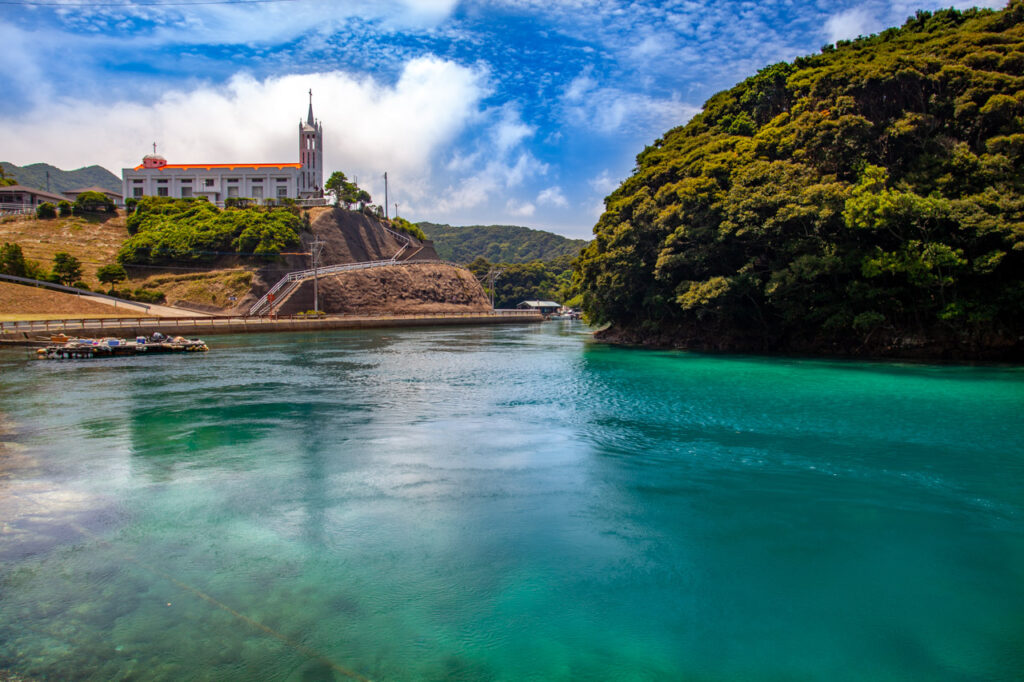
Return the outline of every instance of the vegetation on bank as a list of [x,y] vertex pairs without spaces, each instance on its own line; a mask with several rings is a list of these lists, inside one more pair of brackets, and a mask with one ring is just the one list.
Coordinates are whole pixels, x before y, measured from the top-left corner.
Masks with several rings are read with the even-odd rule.
[[549,232],[518,226],[491,225],[457,226],[420,222],[418,226],[434,244],[435,249],[443,259],[459,263],[469,263],[479,256],[493,263],[525,263],[533,261],[550,261],[565,256],[576,257],[587,242],[583,240],[573,240]]
[[121,264],[144,264],[209,262],[225,255],[238,254],[273,258],[285,249],[299,244],[299,232],[305,227],[296,210],[268,207],[229,208],[222,210],[204,199],[176,199],[157,197],[143,197],[126,223],[129,236],[118,252],[117,259]]
[[466,266],[483,285],[487,294],[491,294],[488,274],[492,271],[500,271],[494,281],[494,304],[496,308],[513,308],[525,300],[550,300],[560,303],[566,303],[571,296],[572,280],[572,260],[570,256],[564,256],[548,261],[534,261],[526,263],[491,263],[481,255]]
[[1024,328],[1024,1],[1013,0],[1005,11],[983,10],[920,12],[898,29],[825,47],[820,54],[770,66],[731,89],[714,95],[688,125],[671,130],[638,155],[636,172],[609,196],[591,242],[577,263],[576,279],[586,312],[595,323],[611,323],[621,339],[725,349],[883,353],[919,350],[970,356],[1017,345]]

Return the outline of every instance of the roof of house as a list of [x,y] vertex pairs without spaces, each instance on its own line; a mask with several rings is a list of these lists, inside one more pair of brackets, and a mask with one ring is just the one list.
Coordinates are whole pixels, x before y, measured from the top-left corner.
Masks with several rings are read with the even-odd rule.
[[167,164],[161,167],[146,169],[141,163],[132,170],[154,170],[158,171],[173,170],[201,170],[224,169],[234,170],[237,169],[248,169],[275,168],[279,169],[292,168],[302,168],[301,163],[241,163],[237,164]]
[[118,197],[122,197],[121,193],[106,188],[95,186],[65,190],[65,194],[70,195],[76,195],[88,192],[97,192]]
[[561,307],[561,304],[556,302],[551,301],[531,300],[524,300],[518,305],[522,306],[525,305],[531,307]]
[[0,192],[6,192],[10,191],[27,193],[60,201],[68,200],[65,196],[36,188],[15,184],[17,185],[0,186]]

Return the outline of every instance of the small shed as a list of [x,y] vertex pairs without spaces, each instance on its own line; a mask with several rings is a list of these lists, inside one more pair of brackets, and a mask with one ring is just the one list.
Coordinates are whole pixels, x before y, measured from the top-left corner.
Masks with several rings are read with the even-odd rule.
[[524,300],[516,306],[519,309],[524,309],[535,310],[545,315],[555,314],[561,308],[561,304],[552,301],[534,300]]

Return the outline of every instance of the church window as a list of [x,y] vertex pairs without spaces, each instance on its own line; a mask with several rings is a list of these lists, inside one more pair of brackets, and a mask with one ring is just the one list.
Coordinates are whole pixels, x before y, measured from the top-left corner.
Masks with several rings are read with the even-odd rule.
[[204,186],[207,187],[213,187],[214,185],[214,179],[210,178],[208,178],[204,180]]
[[239,197],[239,190],[238,186],[229,186],[227,189],[227,196],[230,198],[235,198]]
[[137,198],[141,198],[143,195],[143,187],[139,186],[132,187],[133,191],[133,197]]
[[164,197],[169,196],[169,188],[166,186],[161,186],[157,188],[157,196]]
[[252,197],[258,200],[263,198],[263,186],[252,186]]
[[188,198],[193,196],[192,187],[190,186],[183,186],[181,189],[181,198]]
[[287,198],[287,187],[283,186],[277,186],[277,197],[280,199]]

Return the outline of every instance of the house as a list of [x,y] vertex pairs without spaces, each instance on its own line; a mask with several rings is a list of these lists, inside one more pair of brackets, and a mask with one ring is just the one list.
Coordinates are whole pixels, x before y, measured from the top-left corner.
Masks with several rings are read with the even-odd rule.
[[117,205],[123,205],[123,195],[117,192],[101,187],[93,186],[91,187],[79,188],[65,191],[65,195],[67,196],[69,201],[74,202],[80,194],[87,192],[97,192],[102,194],[113,201]]
[[10,185],[8,186],[0,186],[0,212],[7,211],[18,211],[33,210],[39,205],[46,201],[55,205],[61,201],[67,201],[67,197],[54,193],[20,185]]
[[554,314],[560,310],[561,304],[552,301],[530,300],[526,300],[516,305],[517,309],[526,309],[538,311],[544,315]]
[[273,199],[323,200],[323,156],[322,123],[313,118],[311,90],[307,120],[299,123],[299,163],[220,163],[170,164],[165,158],[154,153],[143,158],[142,164],[135,167],[122,169],[123,197],[159,196],[176,198],[203,197],[216,204],[223,204],[226,199],[239,198],[255,199],[258,203]]

